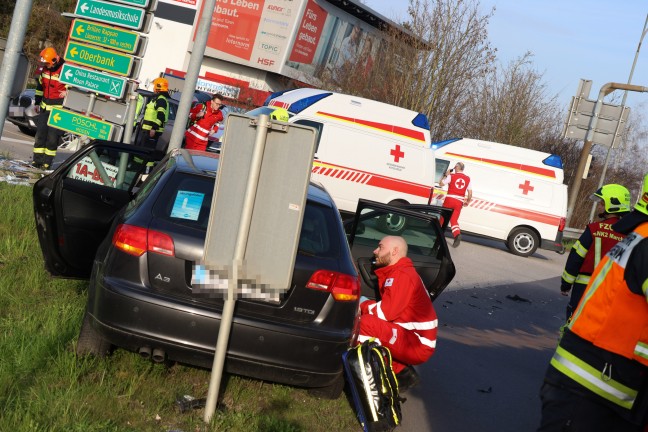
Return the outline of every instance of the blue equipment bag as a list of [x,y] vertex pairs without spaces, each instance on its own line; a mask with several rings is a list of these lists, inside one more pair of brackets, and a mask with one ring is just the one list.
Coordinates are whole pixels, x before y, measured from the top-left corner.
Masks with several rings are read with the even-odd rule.
[[397,380],[392,368],[392,359],[389,349],[380,345],[372,339],[352,348],[343,354],[343,362],[345,374],[353,399],[358,419],[363,428],[364,432],[384,432],[392,430],[401,423],[402,416],[401,409],[401,402],[405,400],[399,397]]

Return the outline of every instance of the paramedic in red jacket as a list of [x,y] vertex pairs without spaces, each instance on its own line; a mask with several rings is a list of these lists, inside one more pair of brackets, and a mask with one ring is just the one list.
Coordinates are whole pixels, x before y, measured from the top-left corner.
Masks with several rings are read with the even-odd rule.
[[421,364],[429,359],[435,351],[438,321],[436,313],[429,295],[411,260],[407,256],[407,244],[401,236],[386,236],[380,242],[374,253],[377,268],[375,271],[379,284],[380,301],[361,299],[361,309],[360,328],[358,341],[361,343],[373,337],[382,345],[390,349],[393,359],[393,370],[397,375],[401,389],[418,383],[418,377],[411,365]]
[[443,207],[454,209],[450,219],[450,227],[454,238],[453,247],[458,247],[461,241],[461,233],[458,221],[462,208],[470,203],[472,196],[472,189],[470,185],[470,177],[463,173],[465,167],[462,162],[457,162],[454,168],[445,173],[440,182],[440,187],[448,186],[445,199],[443,203]]
[[222,101],[223,97],[219,94],[215,94],[212,98],[210,102],[206,104],[204,111],[196,113],[192,111],[191,115],[194,117],[189,120],[196,121],[189,127],[185,133],[185,148],[205,151],[208,146],[208,137],[212,134],[218,131],[218,123],[223,121],[222,106]]

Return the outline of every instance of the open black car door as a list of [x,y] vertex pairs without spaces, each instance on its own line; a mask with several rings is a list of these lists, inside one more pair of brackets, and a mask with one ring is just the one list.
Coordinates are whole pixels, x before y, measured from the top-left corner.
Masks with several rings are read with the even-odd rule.
[[456,273],[444,235],[444,227],[447,226],[451,210],[436,206],[418,205],[394,206],[360,199],[354,218],[346,221],[345,226],[352,254],[360,272],[362,283],[362,295],[374,299],[379,298],[377,280],[373,272],[373,252],[382,238],[388,235],[401,235],[408,243],[408,255],[422,279],[433,301],[446,288]]
[[33,200],[37,232],[47,271],[54,276],[77,278],[88,278],[97,249],[106,236],[114,217],[133,197],[134,188],[140,184],[148,162],[161,158],[162,154],[146,148],[106,141],[94,141],[71,156],[52,173],[35,183],[33,191]]

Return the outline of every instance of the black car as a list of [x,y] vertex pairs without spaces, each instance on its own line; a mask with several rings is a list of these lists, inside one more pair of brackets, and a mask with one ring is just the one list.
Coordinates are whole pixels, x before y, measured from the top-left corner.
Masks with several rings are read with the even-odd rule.
[[[156,154],[144,148],[104,141],[94,141],[35,184],[33,193],[36,224],[46,268],[53,276],[89,279],[87,308],[76,349],[78,354],[107,355],[113,347],[122,347],[158,362],[174,361],[211,368],[224,300],[192,286],[193,267],[202,259],[208,220],[220,155],[176,149],[162,159],[142,184],[143,168]],[[244,297],[237,300],[224,371],[306,388],[323,397],[338,397],[344,385],[340,355],[356,340],[359,295],[375,297],[376,283],[371,274],[371,254],[384,234],[384,218],[403,218],[407,226],[402,234],[408,242],[410,254],[434,300],[456,274],[441,227],[449,220],[448,210],[429,206],[396,207],[361,201],[355,219],[344,225],[330,195],[321,187],[311,183],[308,192],[291,284],[278,301]],[[201,197],[191,205],[191,211],[176,211],[187,196]]]

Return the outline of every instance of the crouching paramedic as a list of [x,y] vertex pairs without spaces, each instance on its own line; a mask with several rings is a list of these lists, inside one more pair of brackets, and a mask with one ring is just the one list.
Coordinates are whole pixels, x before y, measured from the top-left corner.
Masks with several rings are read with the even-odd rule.
[[399,381],[399,387],[402,391],[418,383],[418,377],[412,365],[420,364],[428,360],[435,352],[438,322],[436,313],[429,295],[410,258],[407,257],[407,242],[400,236],[386,236],[380,242],[374,253],[377,268],[375,272],[379,283],[380,301],[365,300],[360,303],[361,310],[359,342],[374,338],[382,345],[390,349],[393,359],[393,369]]

